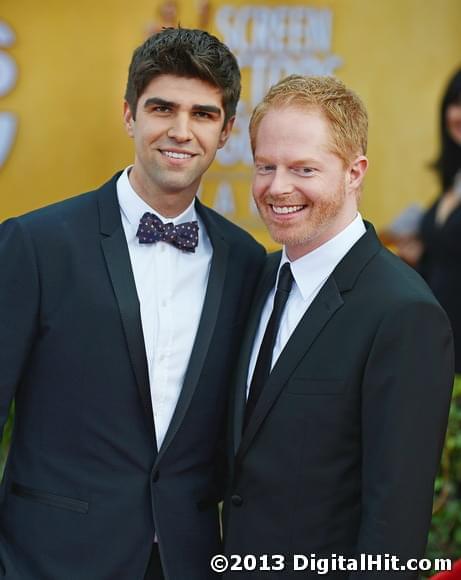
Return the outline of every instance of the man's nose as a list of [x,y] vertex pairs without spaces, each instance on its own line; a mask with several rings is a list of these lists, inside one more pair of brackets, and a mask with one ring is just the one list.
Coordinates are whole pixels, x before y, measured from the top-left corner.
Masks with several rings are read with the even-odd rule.
[[294,191],[294,187],[292,177],[289,172],[281,168],[277,168],[274,173],[269,189],[269,192],[274,195],[280,195],[292,193]]
[[192,136],[189,117],[186,115],[177,114],[172,120],[172,123],[167,133],[168,137],[178,142],[185,142],[191,140]]

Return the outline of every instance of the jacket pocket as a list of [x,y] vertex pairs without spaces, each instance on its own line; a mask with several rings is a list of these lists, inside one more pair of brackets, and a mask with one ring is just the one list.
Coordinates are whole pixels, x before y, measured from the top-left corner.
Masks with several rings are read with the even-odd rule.
[[89,508],[89,503],[84,501],[37,490],[23,486],[17,483],[13,482],[11,486],[11,493],[16,496],[42,503],[55,507],[72,511],[87,515]]

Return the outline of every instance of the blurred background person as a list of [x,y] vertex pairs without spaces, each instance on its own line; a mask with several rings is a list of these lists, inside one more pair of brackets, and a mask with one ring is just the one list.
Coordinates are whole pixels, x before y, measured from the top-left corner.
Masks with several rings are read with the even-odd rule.
[[389,246],[407,263],[417,269],[424,278],[440,303],[448,314],[454,333],[456,362],[455,369],[457,374],[461,374],[461,67],[450,80],[442,98],[439,117],[440,151],[432,167],[437,173],[439,179],[441,192],[426,212],[418,203],[411,204],[400,214],[388,228],[380,232],[381,241]]
[[440,153],[434,165],[441,183],[441,193],[422,218],[419,230],[420,249],[416,245],[413,251],[420,254],[416,266],[449,316],[453,329],[455,342],[456,372],[461,374],[461,69],[459,69],[449,82],[442,100],[440,115]]

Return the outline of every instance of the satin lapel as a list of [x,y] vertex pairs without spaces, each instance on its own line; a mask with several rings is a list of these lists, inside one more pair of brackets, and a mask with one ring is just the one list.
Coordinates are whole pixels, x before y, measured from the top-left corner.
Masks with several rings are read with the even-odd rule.
[[327,281],[314,301],[301,320],[275,364],[245,431],[237,455],[237,462],[244,455],[260,426],[291,375],[312,344],[319,333],[338,308],[342,307],[343,301],[333,277],[330,277]]
[[128,349],[144,411],[147,425],[152,439],[155,443],[155,431],[149,383],[148,369],[143,336],[139,302],[132,270],[128,248],[122,225],[116,192],[116,175],[112,181],[101,188],[98,198],[102,236],[101,243],[110,278],[119,308]]
[[241,348],[240,353],[235,382],[233,413],[233,436],[234,454],[236,454],[241,442],[245,409],[247,396],[247,384],[248,370],[250,362],[254,340],[258,329],[262,311],[266,302],[268,296],[275,283],[278,266],[280,261],[281,253],[279,252],[268,257],[265,268],[262,273],[261,280],[257,287],[250,311],[250,315]]
[[181,393],[163,443],[158,453],[157,462],[163,456],[178,431],[193,397],[209,348],[210,343],[214,332],[220,308],[228,264],[229,244],[222,236],[210,213],[196,199],[196,208],[204,223],[213,248],[213,252],[204,303],[197,333],[182,388]]

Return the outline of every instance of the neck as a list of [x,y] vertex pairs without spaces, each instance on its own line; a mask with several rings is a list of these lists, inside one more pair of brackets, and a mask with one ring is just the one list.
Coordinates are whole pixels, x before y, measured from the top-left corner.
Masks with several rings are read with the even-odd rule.
[[187,190],[175,191],[168,193],[162,193],[149,191],[149,188],[144,186],[142,180],[140,180],[135,172],[131,170],[128,175],[129,182],[136,194],[148,204],[155,211],[165,218],[172,219],[183,213],[190,205],[195,197],[198,187],[192,187]]
[[285,247],[286,254],[290,261],[294,261],[317,249],[334,238],[347,228],[355,219],[357,216],[358,211],[356,207],[353,212],[346,214],[343,219],[333,227],[321,232],[315,237],[300,244],[294,244],[292,245],[286,244]]

